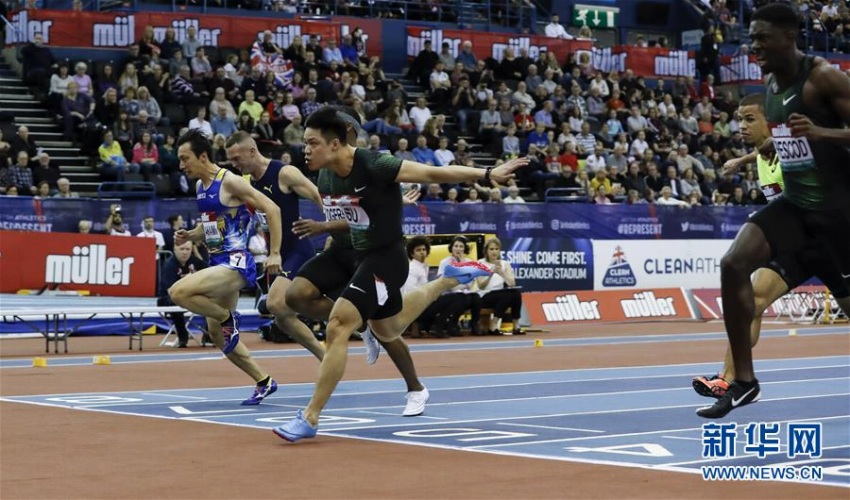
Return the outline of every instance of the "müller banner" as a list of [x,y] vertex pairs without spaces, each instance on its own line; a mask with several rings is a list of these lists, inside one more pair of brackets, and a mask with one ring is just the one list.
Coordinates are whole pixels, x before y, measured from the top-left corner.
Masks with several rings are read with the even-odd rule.
[[45,286],[56,286],[64,290],[85,290],[96,295],[142,297],[155,296],[156,276],[157,271],[155,241],[150,238],[112,236],[88,234],[0,231],[0,293],[14,293],[23,289],[39,289]]

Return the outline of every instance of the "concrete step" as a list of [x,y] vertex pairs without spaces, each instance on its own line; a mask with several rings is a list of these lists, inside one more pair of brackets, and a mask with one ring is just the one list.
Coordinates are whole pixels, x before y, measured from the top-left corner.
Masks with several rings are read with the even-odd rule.
[[29,91],[27,87],[23,85],[17,85],[5,84],[0,86],[0,94],[12,95],[16,97],[27,95],[29,95]]
[[73,152],[73,156],[79,155],[79,148],[74,147],[74,146],[70,141],[43,140],[41,141],[37,141],[39,146],[47,149],[49,154],[59,156],[63,156],[61,153],[66,153],[64,156],[71,156]]
[[[30,94],[26,93],[8,93],[0,88],[0,101],[5,100],[18,101],[25,104],[32,104],[32,102],[36,100],[34,96]],[[22,89],[26,92],[26,88]]]

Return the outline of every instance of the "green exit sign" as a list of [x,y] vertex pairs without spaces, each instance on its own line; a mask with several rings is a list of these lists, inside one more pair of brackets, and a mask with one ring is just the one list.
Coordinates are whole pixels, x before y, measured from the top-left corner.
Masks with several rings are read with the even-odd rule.
[[613,8],[591,5],[587,5],[575,4],[574,9],[573,22],[574,26],[580,27],[586,25],[592,28],[615,28],[619,12],[619,8]]

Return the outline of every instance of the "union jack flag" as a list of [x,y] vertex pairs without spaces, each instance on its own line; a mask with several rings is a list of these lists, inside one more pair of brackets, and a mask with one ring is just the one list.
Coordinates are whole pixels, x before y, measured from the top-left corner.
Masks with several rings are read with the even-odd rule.
[[290,87],[294,73],[294,67],[292,63],[279,54],[266,54],[262,49],[260,41],[255,41],[251,49],[251,66],[259,69],[263,77],[270,71],[275,74],[275,83],[277,87],[287,89]]
[[627,263],[625,256],[625,254],[620,246],[616,246],[612,258],[611,265],[619,265]]

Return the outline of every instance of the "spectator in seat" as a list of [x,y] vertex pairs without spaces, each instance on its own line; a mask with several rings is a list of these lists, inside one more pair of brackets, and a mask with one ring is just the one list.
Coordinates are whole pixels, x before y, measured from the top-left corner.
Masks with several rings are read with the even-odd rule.
[[68,86],[67,92],[62,104],[62,112],[64,124],[64,136],[66,140],[74,140],[76,137],[76,130],[94,123],[95,119],[94,115],[95,103],[93,99],[88,95],[79,93],[76,82],[71,82]]
[[436,103],[438,113],[446,113],[449,101],[452,99],[450,93],[452,84],[447,73],[443,69],[443,62],[438,60],[429,78],[431,95]]
[[662,205],[675,206],[681,208],[689,208],[690,204],[685,201],[677,199],[673,196],[673,192],[670,186],[662,186],[660,193],[662,195],[655,200],[655,204]]
[[431,40],[425,40],[423,49],[419,53],[411,64],[408,71],[407,77],[416,81],[421,85],[425,86],[429,79],[431,73],[436,64],[440,59],[438,54],[432,48],[432,44]]
[[154,239],[157,253],[165,248],[165,242],[163,234],[159,231],[155,230],[155,218],[151,215],[147,215],[142,222],[142,231],[137,234],[137,237]]
[[58,191],[52,196],[55,198],[79,198],[79,193],[72,191],[69,179],[61,177],[57,181]]
[[139,76],[137,70],[136,65],[132,63],[127,63],[122,74],[118,77],[118,86],[120,95],[125,95],[128,88],[132,88],[135,89],[139,87]]
[[481,298],[480,305],[482,309],[492,309],[493,313],[487,333],[491,335],[502,335],[501,328],[503,322],[511,322],[513,326],[511,334],[518,335],[523,334],[519,324],[522,306],[522,300],[521,289],[516,287],[516,279],[510,262],[505,260],[501,259],[502,244],[498,238],[493,237],[487,240],[484,245],[484,257],[478,261],[489,267],[494,272],[490,276],[476,279]]
[[190,121],[188,126],[190,130],[197,129],[201,130],[210,140],[213,136],[212,126],[208,120],[206,120],[206,108],[202,106],[197,108],[197,116]]
[[72,79],[78,84],[78,92],[94,97],[94,91],[92,79],[87,73],[87,65],[83,62],[78,62],[75,66],[75,73]]
[[655,193],[660,193],[662,188],[664,187],[664,180],[658,169],[658,165],[654,162],[647,163],[647,174],[644,180],[647,188]]
[[417,138],[417,147],[412,150],[412,153],[418,162],[433,166],[444,166],[439,160],[434,153],[434,151],[427,146],[427,138],[423,135],[419,135]]
[[213,76],[212,65],[203,47],[198,47],[195,51],[195,57],[192,58],[192,62],[190,65],[192,69],[192,73],[195,78],[200,78],[205,80]]
[[149,133],[156,144],[162,143],[163,136],[157,129],[154,120],[148,116],[146,110],[140,110],[137,119],[133,125],[134,129],[134,137],[141,138],[143,133]]
[[116,236],[132,237],[132,234],[129,230],[123,219],[122,210],[121,206],[117,204],[112,204],[110,207],[110,213],[105,222],[105,231],[107,235]]
[[97,102],[95,108],[95,117],[100,123],[108,128],[112,128],[118,119],[121,109],[118,100],[117,90],[113,88],[109,88]]
[[409,116],[415,127],[416,131],[421,133],[424,129],[425,124],[432,116],[431,110],[427,107],[427,103],[424,97],[419,97],[416,101],[416,105],[409,111]]
[[544,31],[546,36],[552,38],[568,39],[569,40],[575,38],[567,32],[563,25],[560,24],[560,20],[558,14],[553,14],[550,19],[550,23],[546,25]]
[[238,106],[238,112],[241,116],[242,112],[247,112],[255,123],[259,121],[263,111],[263,107],[261,103],[255,100],[255,94],[253,90],[249,90],[245,92],[245,100]]
[[502,200],[502,203],[511,204],[525,203],[525,201],[519,194],[519,189],[517,185],[512,185],[507,188],[508,196]]
[[[238,130],[234,119],[229,116],[228,109],[224,106],[218,106],[214,108],[217,110],[217,113],[210,122],[213,136],[220,134],[226,138],[230,137],[234,133]],[[213,108],[212,103],[210,108]]]
[[[415,236],[408,239],[406,246],[409,262],[409,270],[407,279],[401,290],[403,295],[414,291],[425,285],[428,281],[429,271],[429,267],[426,260],[430,252],[430,244],[427,237],[423,236]],[[434,319],[441,310],[435,301],[419,316],[411,326],[411,330],[414,337],[420,337],[422,332],[428,334]],[[444,334],[443,338],[449,336]]]
[[103,135],[103,143],[99,146],[98,151],[100,161],[99,168],[101,176],[104,180],[119,182],[124,182],[126,172],[139,173],[138,166],[131,166],[125,157],[121,147],[114,139],[112,131],[106,130]]
[[114,138],[121,148],[125,156],[130,157],[132,154],[132,148],[136,141],[136,127],[129,119],[127,112],[124,110],[120,110],[117,119],[112,128]]
[[342,59],[341,64],[349,68],[356,69],[360,61],[357,49],[350,34],[343,36],[342,44],[339,49]]
[[195,26],[191,25],[187,28],[186,37],[182,43],[181,46],[184,58],[190,61],[194,56],[198,48],[202,46],[201,42],[197,38],[197,30]]
[[608,158],[605,153],[604,147],[601,142],[597,142],[593,150],[593,152],[588,155],[585,160],[585,169],[592,174],[601,168],[605,168],[607,164]]
[[61,111],[61,104],[67,92],[68,85],[75,80],[69,75],[68,64],[63,61],[58,65],[58,72],[51,75],[50,80],[49,92],[47,98],[50,108],[58,115]]
[[214,89],[213,96],[214,96],[209,105],[210,116],[215,117],[220,116],[219,110],[224,108],[225,116],[235,121],[237,117],[236,111],[231,103],[227,98],[225,88],[219,87]]
[[167,251],[174,252],[174,233],[180,229],[184,229],[185,223],[181,214],[173,214],[168,216],[167,220],[168,226],[162,233],[164,243],[163,250]]
[[118,90],[118,83],[117,76],[114,70],[114,66],[110,63],[101,66],[100,73],[95,80],[96,88],[96,94],[99,96],[103,95],[109,89],[113,89]]
[[34,182],[32,170],[29,165],[30,157],[25,151],[20,151],[17,155],[17,162],[8,170],[7,177],[7,191],[9,186],[15,186],[21,195],[35,195],[37,192],[37,188]]
[[92,225],[92,221],[88,220],[80,220],[78,223],[78,233],[81,234],[89,234],[91,233]]
[[173,77],[170,83],[170,88],[172,101],[179,104],[193,104],[206,105],[205,100],[200,93],[196,91],[191,82],[190,71],[189,67],[181,67],[180,73]]
[[[464,311],[469,310],[471,315],[470,328],[473,335],[480,335],[479,327],[481,304],[481,298],[476,292],[477,286],[474,281],[468,284],[456,286],[443,295],[451,297],[451,301],[446,303],[446,307],[441,314],[442,318],[436,329],[447,332],[451,336],[460,336],[458,321]],[[462,236],[454,236],[449,245],[450,255],[441,261],[439,267],[437,275],[442,276],[447,266],[454,263],[468,262],[473,260],[468,256],[471,250],[466,238]]]
[[324,49],[322,58],[325,63],[329,65],[333,62],[335,62],[340,65],[344,65],[344,61],[343,56],[341,50],[337,45],[335,38],[329,38],[327,41],[327,45]]
[[509,123],[506,129],[506,135],[502,139],[502,156],[505,158],[517,158],[520,154],[520,144],[519,139],[516,135],[517,128],[515,123]]
[[495,99],[491,99],[488,103],[487,109],[481,112],[479,122],[479,134],[484,144],[499,153],[495,145],[501,134],[505,129],[506,124],[501,121],[501,113],[496,109],[497,103]]
[[35,157],[37,161],[33,169],[33,178],[36,185],[40,184],[42,182],[47,182],[52,192],[55,192],[58,188],[57,182],[61,176],[60,169],[57,163],[51,159],[49,155],[46,151],[43,151]]
[[154,125],[162,124],[163,125],[169,125],[170,123],[167,117],[163,118],[161,108],[158,102],[151,95],[149,90],[145,85],[138,88],[138,97],[136,101],[140,113],[143,109],[146,113],[147,117],[152,123]]
[[[189,69],[191,76],[191,66],[188,59],[183,55],[182,49],[176,49],[172,54],[168,67],[168,72],[174,76],[179,75],[183,72],[183,68]],[[187,78],[188,81],[191,78]]]
[[439,140],[439,145],[438,149],[433,152],[438,162],[442,165],[451,165],[455,164],[455,156],[453,152],[448,149],[449,141],[447,137],[441,137]]
[[120,108],[125,112],[130,120],[134,122],[138,120],[138,114],[140,109],[137,98],[135,86],[126,89],[119,103]]
[[[157,305],[163,307],[175,305],[168,294],[168,289],[180,279],[201,269],[207,267],[205,263],[193,255],[194,244],[190,241],[174,248],[174,255],[164,262],[160,277],[160,284]],[[178,348],[184,348],[188,347],[189,332],[186,328],[185,313],[180,312],[169,314],[176,330],[178,339]]]
[[237,129],[248,133],[254,136],[255,122],[248,111],[242,111],[239,116],[239,120],[237,124]]
[[[139,47],[139,54],[142,56],[146,56],[150,57],[157,56],[157,57],[161,55],[162,49],[160,45],[156,40],[154,36],[154,27],[148,24],[144,29],[142,36],[137,43]],[[173,28],[169,28],[171,32],[171,36],[174,37],[174,32]]]
[[28,86],[36,88],[42,98],[46,94],[50,80],[49,76],[54,68],[57,66],[55,59],[50,49],[44,46],[42,33],[38,33],[33,36],[33,41],[24,46],[21,50],[20,59],[23,63],[23,71],[24,81]]
[[393,155],[394,156],[402,160],[417,161],[415,157],[411,151],[408,151],[408,140],[405,138],[400,138],[397,145],[397,149]]
[[142,173],[145,180],[149,182],[153,175],[158,175],[162,173],[162,168],[159,162],[159,152],[150,132],[144,131],[140,136],[140,141],[134,145],[131,168]]
[[[159,44],[160,52],[160,56],[162,63],[167,65],[169,61],[173,56],[177,50],[180,50],[182,56],[182,50],[180,42],[177,41],[175,29],[172,27],[167,27],[165,33],[164,38]],[[143,51],[140,43],[140,53]]]
[[462,42],[461,51],[456,58],[456,62],[461,62],[466,70],[471,72],[476,70],[477,66],[477,59],[473,52],[472,47],[472,42],[468,40]]
[[422,201],[428,202],[429,201],[444,201],[442,193],[442,187],[437,183],[432,183],[428,185],[427,191]]

